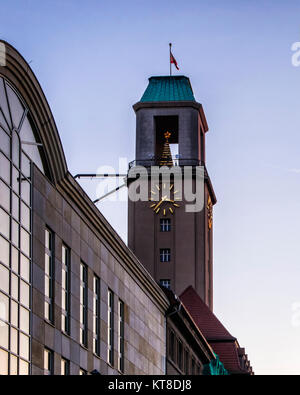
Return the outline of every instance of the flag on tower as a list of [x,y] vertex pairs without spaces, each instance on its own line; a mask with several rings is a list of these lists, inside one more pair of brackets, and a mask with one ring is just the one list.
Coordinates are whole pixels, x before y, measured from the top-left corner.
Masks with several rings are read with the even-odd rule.
[[170,61],[171,65],[173,63],[175,66],[178,71],[179,69],[177,62],[172,53],[171,51],[170,54]]

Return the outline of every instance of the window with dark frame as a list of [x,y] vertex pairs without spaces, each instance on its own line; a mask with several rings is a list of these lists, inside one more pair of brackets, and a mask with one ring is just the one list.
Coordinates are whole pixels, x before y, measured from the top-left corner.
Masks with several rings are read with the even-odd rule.
[[160,231],[163,232],[170,232],[171,230],[171,219],[167,218],[161,218],[160,221]]
[[183,366],[183,346],[181,341],[179,340],[178,339],[178,344],[177,351],[178,349],[177,359],[177,363],[180,370],[182,370]]
[[107,334],[108,338],[107,344],[108,342],[108,351],[107,349],[108,354],[107,359],[108,359],[108,363],[112,366],[114,365],[114,295],[112,291],[108,289],[108,330]]
[[160,249],[160,262],[170,262],[171,260],[171,250],[168,248],[162,248],[164,249]]
[[54,373],[54,352],[46,348],[44,350],[44,374],[47,375],[53,375]]
[[54,315],[53,311],[54,307],[54,248],[54,234],[48,227],[45,230],[45,319],[53,323],[54,321]]
[[194,375],[195,375],[195,360],[192,356],[192,364],[191,369],[192,367],[191,371],[191,374]]
[[63,244],[62,247],[62,302],[61,327],[62,331],[69,335],[70,333],[70,250],[67,246]]
[[85,347],[87,347],[87,324],[88,294],[87,295],[88,287],[87,281],[88,277],[87,266],[82,262],[81,261],[80,268],[80,343]]
[[125,325],[124,318],[124,303],[120,300],[119,299],[118,307],[119,311],[118,312],[118,359],[118,367],[119,371],[123,373],[124,371],[124,329]]
[[161,279],[159,282],[161,286],[166,287],[164,288],[170,289],[171,287],[171,281],[168,279]]
[[188,375],[189,375],[189,352],[186,348],[185,351],[185,355],[184,360],[185,360],[184,364],[185,362],[184,370],[185,368],[185,374]]
[[100,356],[100,280],[98,276],[94,275],[93,282],[93,352],[98,356]]
[[201,375],[201,367],[198,363],[197,366],[197,370],[196,374],[199,375]]
[[170,329],[169,336],[169,356],[172,361],[175,362],[175,335],[173,331],[171,330]]
[[61,375],[67,376],[65,375],[70,375],[70,362],[67,360],[63,358],[61,360]]

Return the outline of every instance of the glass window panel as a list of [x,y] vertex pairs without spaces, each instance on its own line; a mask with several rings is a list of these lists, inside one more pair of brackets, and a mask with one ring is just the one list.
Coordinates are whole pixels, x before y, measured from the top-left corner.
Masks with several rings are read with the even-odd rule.
[[0,375],[8,375],[8,353],[5,351],[0,349]]
[[50,273],[50,259],[51,259],[49,255],[45,254],[45,272],[49,277]]
[[2,265],[0,263],[0,289],[6,293],[9,293],[9,270]]
[[18,196],[16,196],[13,192],[12,201],[12,214],[15,219],[19,220],[19,200]]
[[45,317],[47,320],[50,320],[50,305],[49,303],[45,301],[44,303]]
[[30,178],[30,161],[26,155],[22,151],[21,160],[21,167],[22,173],[26,176],[24,177]]
[[10,134],[10,131],[5,118],[3,115],[2,111],[0,109],[0,127],[8,133]]
[[21,190],[21,197],[25,202],[26,203],[30,206],[30,184],[28,180],[24,177],[22,175]]
[[30,280],[30,263],[28,259],[23,255],[21,253],[20,276],[29,282]]
[[64,291],[62,294],[62,309],[65,310],[66,310],[66,295]]
[[20,300],[23,305],[29,308],[30,302],[30,289],[29,285],[22,280],[20,280]]
[[30,238],[28,233],[22,228],[21,229],[21,249],[25,254],[29,256],[30,252]]
[[19,136],[16,131],[13,131],[12,136],[12,160],[13,162],[16,166],[18,169],[20,166],[20,141]]
[[5,119],[0,109],[0,127],[8,133],[10,134],[10,131]]
[[11,350],[13,353],[18,354],[18,331],[15,329],[11,327]]
[[19,225],[16,221],[12,220],[12,230],[11,239],[12,243],[14,243],[18,248],[19,244]]
[[7,267],[9,264],[9,244],[5,239],[0,236],[0,261],[6,265]]
[[[21,144],[24,151],[31,159],[44,174],[44,172],[43,166],[38,146],[34,145],[25,144]],[[26,117],[23,124],[21,129],[20,132],[21,141],[32,142],[36,143],[36,140],[30,123],[28,117]]]
[[18,327],[18,304],[16,302],[12,301],[11,302],[11,324],[17,327]]
[[10,357],[10,375],[17,375],[18,373],[18,358],[12,355]]
[[65,331],[66,329],[66,318],[63,314],[61,317],[61,325],[62,331]]
[[50,243],[51,245],[51,234],[49,230],[47,228],[45,231],[45,245],[46,249],[50,250],[51,248]]
[[14,167],[13,166],[12,179],[12,186],[14,191],[18,194],[19,194],[20,177],[20,174],[18,170]]
[[66,260],[67,250],[65,246],[62,246],[62,262],[65,266],[67,263],[67,258]]
[[65,270],[62,270],[62,288],[66,289],[67,281],[66,282],[67,275]]
[[6,98],[6,94],[4,88],[4,82],[2,78],[0,80],[0,106],[2,110],[8,124],[11,128],[11,123],[10,118],[8,106]]
[[6,209],[8,211],[10,211],[10,190],[5,184],[5,183],[0,180],[0,205]]
[[69,373],[69,362],[66,360],[62,359],[61,362],[61,375],[68,375]]
[[0,177],[4,180],[9,184],[10,184],[10,163],[8,159],[1,153],[0,154]]
[[5,322],[0,321],[0,346],[4,348],[8,349],[9,339],[9,335],[8,337],[9,332],[9,328],[8,324],[4,323]]
[[[10,138],[0,127],[0,148],[9,158],[10,156]],[[0,111],[0,115],[1,117],[1,113]],[[1,119],[0,117],[0,121],[1,123]]]
[[11,277],[11,294],[14,299],[18,300],[19,296],[18,281],[18,277],[16,275],[12,274]]
[[21,205],[21,222],[22,226],[23,226],[30,231],[30,211],[28,207],[22,202]]
[[22,358],[29,360],[29,337],[21,333],[20,334],[20,338],[19,349],[20,347],[19,353]]
[[46,295],[49,299],[50,297],[50,288],[49,281],[49,277],[45,276],[45,297]]
[[[19,358],[11,354],[10,357],[10,375],[18,375],[18,366]],[[20,374],[22,374],[21,372]],[[26,363],[27,365],[27,362]]]
[[9,317],[9,299],[7,296],[0,292],[0,319],[3,321],[8,321]]
[[20,359],[19,362],[19,375],[29,375],[29,363],[26,362]]
[[9,232],[10,217],[9,216],[4,210],[0,209],[0,232],[5,236],[6,236],[8,239],[10,235]]
[[12,247],[11,269],[16,273],[19,273],[19,267],[18,263],[19,259],[19,251],[14,247]]
[[15,93],[8,84],[6,84],[7,94],[11,112],[14,128],[18,129],[21,120],[24,112],[24,107],[23,105]]
[[20,307],[20,329],[26,333],[30,334],[29,333],[29,324],[30,316],[29,311],[25,309],[22,307]]

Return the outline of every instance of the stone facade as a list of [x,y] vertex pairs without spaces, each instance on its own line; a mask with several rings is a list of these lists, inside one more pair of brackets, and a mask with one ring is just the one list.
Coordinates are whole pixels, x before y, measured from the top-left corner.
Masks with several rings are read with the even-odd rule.
[[[32,333],[32,374],[43,374],[44,364],[44,347],[54,352],[54,374],[61,374],[61,356],[70,362],[70,374],[79,374],[79,369],[89,372],[96,370],[103,374],[118,374],[118,368],[107,363],[108,288],[114,293],[114,321],[117,322],[118,300],[123,300],[125,307],[125,361],[124,374],[165,374],[165,309],[168,303],[162,299],[159,303],[154,296],[145,291],[145,283],[150,282],[150,286],[161,292],[152,279],[146,277],[142,279],[143,283],[132,273],[117,253],[88,222],[84,212],[78,209],[69,197],[64,195],[53,186],[35,166],[33,181],[33,266]],[[45,265],[44,261],[45,245],[44,235],[46,227],[50,228],[55,236],[55,280],[54,303],[54,325],[44,320],[44,281]],[[63,243],[69,247],[71,252],[71,323],[69,336],[61,332],[61,311],[62,247]],[[80,346],[80,328],[79,316],[80,312],[79,290],[80,286],[80,262],[84,262],[88,269],[88,326],[87,347]],[[92,353],[93,303],[93,273],[100,278],[101,302],[101,340],[99,357]],[[117,351],[118,339],[117,329],[115,324],[114,339],[114,362],[118,359]],[[140,264],[136,259],[134,263],[137,269]],[[114,232],[114,237],[119,238]]]

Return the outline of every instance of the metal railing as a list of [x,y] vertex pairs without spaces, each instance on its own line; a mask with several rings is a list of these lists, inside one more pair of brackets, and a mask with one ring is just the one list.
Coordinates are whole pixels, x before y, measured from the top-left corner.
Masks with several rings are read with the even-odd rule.
[[144,159],[137,159],[129,163],[129,169],[130,169],[136,166],[150,167],[153,166],[164,166],[162,165],[169,166],[204,166],[204,162],[198,159],[186,158],[182,158],[178,155],[169,158],[155,157]]

